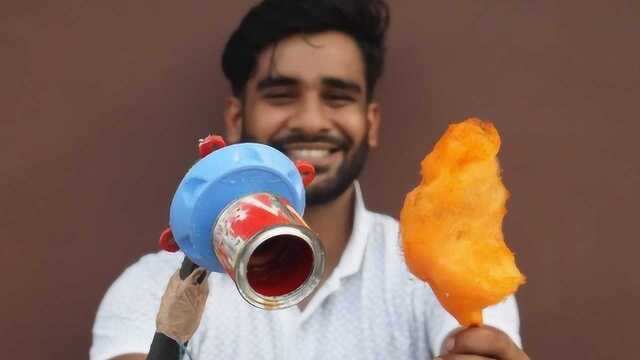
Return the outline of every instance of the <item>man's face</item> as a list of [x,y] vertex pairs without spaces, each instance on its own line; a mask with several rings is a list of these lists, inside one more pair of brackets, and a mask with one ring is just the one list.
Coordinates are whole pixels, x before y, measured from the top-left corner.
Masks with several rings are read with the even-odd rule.
[[307,202],[311,205],[325,203],[334,199],[344,192],[358,175],[364,165],[368,149],[377,145],[379,117],[378,104],[367,102],[365,71],[361,53],[356,42],[348,36],[338,32],[326,32],[312,35],[290,37],[263,51],[259,56],[254,74],[247,83],[243,101],[236,98],[229,99],[225,116],[229,141],[252,141],[268,144],[278,149],[294,160],[304,160],[314,165],[317,173],[316,178],[307,189]]

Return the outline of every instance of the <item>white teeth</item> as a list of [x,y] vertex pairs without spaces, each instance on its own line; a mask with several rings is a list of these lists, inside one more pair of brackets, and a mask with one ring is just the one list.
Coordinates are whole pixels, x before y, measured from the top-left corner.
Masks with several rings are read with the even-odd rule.
[[294,150],[290,150],[289,153],[291,156],[296,158],[313,159],[322,158],[327,156],[330,154],[329,150],[319,149],[296,149]]

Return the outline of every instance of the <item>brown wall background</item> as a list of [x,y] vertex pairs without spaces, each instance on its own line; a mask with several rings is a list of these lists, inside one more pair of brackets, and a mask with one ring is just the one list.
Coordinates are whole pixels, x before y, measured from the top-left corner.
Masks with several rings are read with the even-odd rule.
[[[640,283],[637,269],[640,166],[638,145],[640,86],[640,2],[627,0],[593,1],[393,1],[387,73],[378,90],[385,116],[381,149],[374,154],[362,179],[369,207],[397,216],[404,194],[418,182],[418,163],[449,123],[473,115],[495,121],[503,137],[502,160],[505,182],[512,192],[505,228],[506,237],[529,281],[519,293],[525,345],[533,359],[617,359],[637,357],[636,327],[639,317]],[[228,89],[219,69],[219,53],[227,36],[253,1],[34,1],[4,0],[0,5],[0,226],[1,239],[0,344],[4,358],[39,359],[86,359],[94,313],[105,290],[120,272],[142,254],[156,249],[157,234],[167,223],[169,202],[176,185],[196,157],[195,140],[212,131],[221,131],[221,108]]]

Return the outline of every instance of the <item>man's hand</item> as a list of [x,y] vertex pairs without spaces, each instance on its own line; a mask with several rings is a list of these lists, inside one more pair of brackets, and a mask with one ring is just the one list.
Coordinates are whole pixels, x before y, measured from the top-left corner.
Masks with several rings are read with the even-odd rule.
[[489,359],[504,360],[529,360],[529,357],[503,332],[495,328],[486,326],[467,328],[452,334],[444,341],[442,355],[435,359],[442,360],[485,360]]

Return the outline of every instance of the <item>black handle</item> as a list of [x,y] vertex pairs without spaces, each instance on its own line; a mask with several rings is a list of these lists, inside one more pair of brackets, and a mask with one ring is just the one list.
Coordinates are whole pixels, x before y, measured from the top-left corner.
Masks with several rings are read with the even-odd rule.
[[[192,262],[189,258],[185,256],[181,266],[179,275],[181,279],[181,280],[185,280],[197,267],[198,269],[198,265]],[[206,272],[203,272],[197,280],[198,284],[201,284],[205,278],[207,274]]]
[[180,347],[178,343],[174,340],[161,333],[155,332],[153,340],[149,352],[146,358],[148,360],[178,360],[180,355]]

